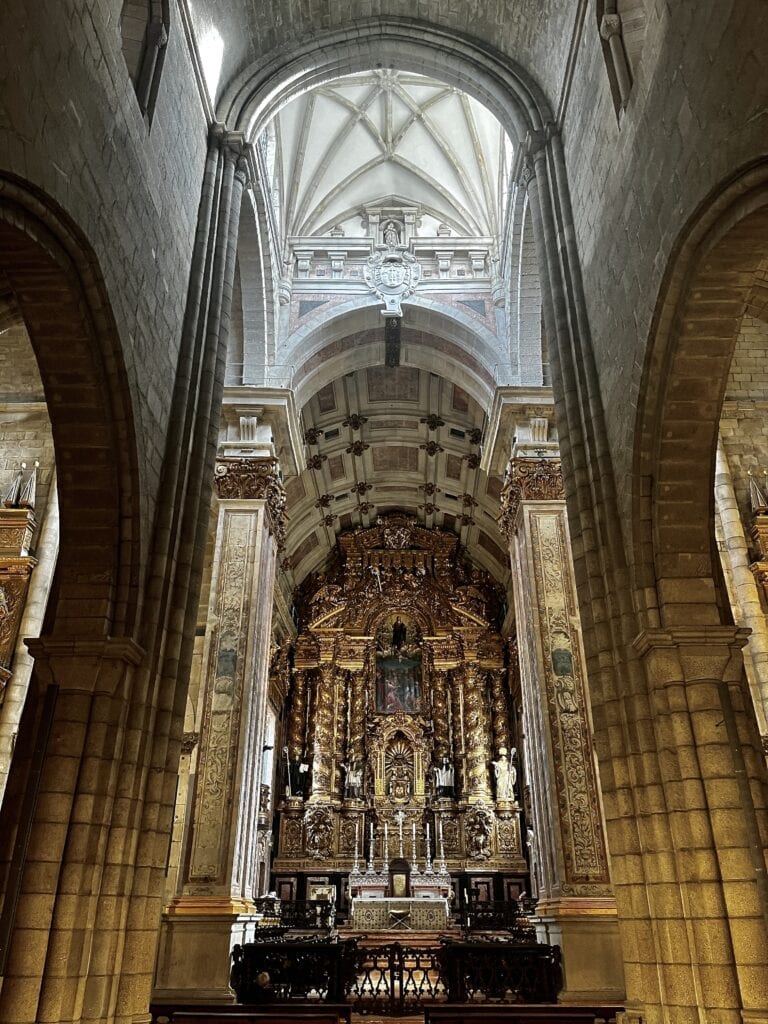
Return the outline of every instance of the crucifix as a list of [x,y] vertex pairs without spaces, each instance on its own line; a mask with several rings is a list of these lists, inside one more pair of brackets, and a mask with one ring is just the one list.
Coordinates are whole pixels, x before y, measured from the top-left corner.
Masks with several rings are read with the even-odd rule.
[[399,829],[399,855],[400,859],[404,859],[403,828],[405,817],[404,811],[401,808],[394,817],[398,823]]

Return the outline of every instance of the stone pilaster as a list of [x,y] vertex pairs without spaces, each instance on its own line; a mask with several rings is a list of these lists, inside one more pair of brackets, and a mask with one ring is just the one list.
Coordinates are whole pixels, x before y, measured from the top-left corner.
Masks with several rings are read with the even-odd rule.
[[616,999],[623,994],[623,977],[615,903],[610,882],[607,848],[594,752],[579,619],[560,464],[556,458],[512,458],[503,495],[500,522],[509,540],[514,584],[517,633],[526,738],[527,775],[532,795],[534,871],[537,879],[539,929],[548,941],[562,945],[565,977],[564,999]]
[[768,1023],[768,926],[765,857],[766,789],[760,744],[743,670],[742,652],[749,630],[735,626],[701,625],[646,630],[633,642],[645,669],[647,692],[627,699],[627,718],[645,743],[635,756],[638,821],[643,839],[642,857],[646,864],[645,894],[637,892],[633,901],[639,915],[646,900],[653,907],[656,926],[646,949],[626,949],[627,970],[638,990],[646,972],[663,964],[667,1020],[717,1020],[723,1024]]
[[209,628],[203,655],[205,685],[199,759],[187,861],[179,896],[173,901],[167,915],[159,961],[157,992],[169,997],[231,999],[227,981],[228,957],[232,942],[247,938],[258,876],[259,847],[258,829],[263,731],[269,678],[271,619],[277,550],[283,539],[284,495],[274,458],[227,458],[217,461],[215,481],[219,502],[211,587]]

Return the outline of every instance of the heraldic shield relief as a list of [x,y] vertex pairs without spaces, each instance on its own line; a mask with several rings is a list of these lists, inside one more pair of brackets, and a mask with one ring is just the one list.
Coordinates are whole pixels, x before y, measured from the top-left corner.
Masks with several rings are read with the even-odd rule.
[[364,272],[365,283],[385,303],[384,316],[402,316],[401,302],[414,292],[421,278],[421,268],[416,259],[401,246],[394,248],[381,249],[368,259]]

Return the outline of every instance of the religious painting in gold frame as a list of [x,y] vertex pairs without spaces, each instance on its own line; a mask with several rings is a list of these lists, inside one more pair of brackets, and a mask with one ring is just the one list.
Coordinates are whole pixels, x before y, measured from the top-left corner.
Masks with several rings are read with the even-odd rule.
[[376,632],[376,648],[375,705],[377,714],[393,714],[399,712],[407,714],[421,714],[423,704],[422,687],[422,636],[420,628],[407,615],[391,615],[380,624]]

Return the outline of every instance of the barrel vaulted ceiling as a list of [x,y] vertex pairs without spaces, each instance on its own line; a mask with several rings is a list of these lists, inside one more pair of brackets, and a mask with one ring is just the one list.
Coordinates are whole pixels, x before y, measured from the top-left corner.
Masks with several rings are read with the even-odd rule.
[[346,374],[323,387],[303,406],[302,415],[307,462],[304,471],[286,482],[289,515],[287,550],[295,581],[324,567],[341,531],[374,524],[378,515],[396,511],[412,515],[423,525],[455,531],[475,561],[500,580],[506,580],[508,567],[505,545],[496,525],[501,480],[487,476],[478,463],[487,420],[479,404],[458,385],[433,373],[410,366],[391,368],[373,366]]
[[447,224],[454,235],[496,237],[500,234],[513,148],[495,117],[470,96],[435,80],[419,75],[384,69],[344,77],[299,96],[278,113],[267,131],[273,190],[282,239],[327,233],[340,225],[347,237],[366,233],[360,214],[363,206],[392,200],[419,208],[421,215],[420,235],[435,236],[439,223]]

